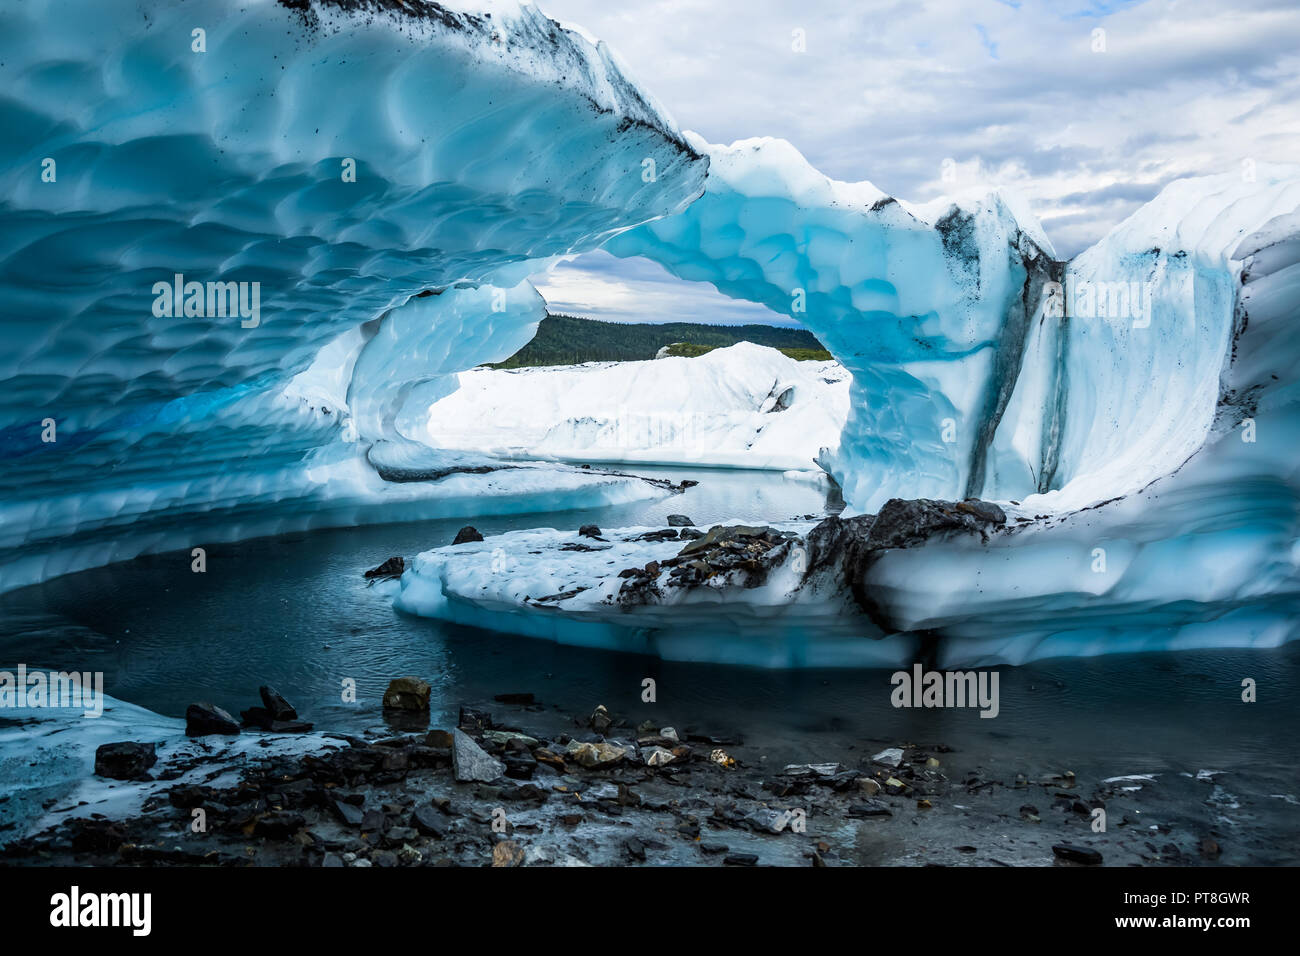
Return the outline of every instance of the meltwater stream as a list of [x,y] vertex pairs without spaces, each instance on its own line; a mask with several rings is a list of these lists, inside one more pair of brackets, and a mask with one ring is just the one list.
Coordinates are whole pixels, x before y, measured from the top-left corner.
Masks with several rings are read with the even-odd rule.
[[[1246,824],[1265,813],[1271,840],[1294,843],[1300,827],[1296,729],[1300,706],[1300,644],[1265,651],[1233,650],[1055,660],[1000,671],[1000,709],[996,719],[980,719],[976,711],[895,709],[888,671],[783,672],[665,662],[633,655],[566,647],[403,615],[391,609],[391,589],[368,585],[361,573],[389,558],[448,543],[465,523],[487,534],[519,528],[662,523],[669,512],[688,513],[700,526],[731,518],[758,522],[827,512],[827,487],[811,479],[759,472],[637,468],[637,472],[701,482],[683,494],[648,503],[549,514],[436,521],[296,534],[207,547],[207,573],[191,572],[189,551],[158,555],[64,577],[0,597],[0,666],[104,672],[106,694],[168,716],[181,716],[190,702],[209,699],[233,711],[258,703],[258,685],[272,683],[321,731],[384,733],[380,698],[392,677],[418,674],[433,685],[431,726],[451,726],[461,703],[492,708],[495,694],[530,691],[547,708],[529,721],[562,727],[600,703],[629,718],[759,742],[771,762],[815,762],[826,750],[869,753],[898,741],[951,747],[967,763],[1007,777],[1074,771],[1082,781],[1128,774],[1192,774],[1215,770]],[[1252,677],[1259,689],[1256,704],[1241,701],[1241,680]],[[656,679],[657,702],[641,702],[642,680]],[[356,681],[358,702],[342,702],[343,680]]]

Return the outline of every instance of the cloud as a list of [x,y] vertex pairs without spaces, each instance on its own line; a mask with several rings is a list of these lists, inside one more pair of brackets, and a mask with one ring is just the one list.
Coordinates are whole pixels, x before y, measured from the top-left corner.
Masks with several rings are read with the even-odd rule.
[[545,275],[534,278],[534,283],[547,302],[550,312],[618,322],[696,322],[710,324],[742,324],[793,325],[790,320],[756,304],[726,297],[707,284],[685,282],[672,276],[656,264],[644,259],[623,260],[601,251],[563,260]]
[[[635,4],[613,4],[605,0],[538,0],[548,15],[580,24],[605,41],[682,126],[716,143],[765,134],[790,140],[816,167],[837,180],[869,180],[893,196],[920,201],[983,182],[1014,186],[1026,195],[1061,255],[1076,255],[1173,178],[1240,170],[1242,160],[1294,162],[1300,135],[1300,15],[1293,0],[1078,0],[1065,6],[1051,0],[976,4],[966,0],[847,2],[836,0],[640,0]],[[946,158],[955,161],[965,180],[946,185],[940,178]],[[607,281],[631,264],[595,267]],[[795,52],[795,30],[803,30],[807,52]],[[565,268],[585,270],[585,258]]]

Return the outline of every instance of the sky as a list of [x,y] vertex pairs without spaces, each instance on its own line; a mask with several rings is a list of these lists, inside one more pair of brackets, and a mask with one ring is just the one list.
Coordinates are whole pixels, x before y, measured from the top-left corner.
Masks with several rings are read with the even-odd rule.
[[[1295,0],[1060,0],[634,0],[536,0],[539,7],[554,19],[575,22],[606,42],[680,126],[719,144],[759,135],[788,139],[824,174],[845,181],[868,180],[892,195],[919,202],[986,183],[1014,187],[1026,195],[1061,257],[1077,255],[1177,177],[1241,171],[1243,162],[1300,162],[1300,3]],[[704,284],[682,282],[651,263],[594,253],[566,261],[537,283],[553,310],[619,321],[776,322],[780,318],[757,305],[730,301]],[[796,52],[795,30],[803,30],[804,52]]]

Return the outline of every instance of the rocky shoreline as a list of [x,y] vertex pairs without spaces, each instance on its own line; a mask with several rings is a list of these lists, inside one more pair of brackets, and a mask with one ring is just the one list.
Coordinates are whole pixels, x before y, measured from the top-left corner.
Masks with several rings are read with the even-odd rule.
[[[297,866],[343,867],[573,865],[829,866],[860,865],[1187,865],[1234,861],[1203,814],[1207,781],[1189,774],[1080,780],[1067,770],[1034,777],[1011,769],[975,767],[940,742],[859,741],[795,764],[769,764],[760,741],[713,735],[697,728],[630,724],[600,705],[589,715],[556,714],[525,693],[501,695],[489,704],[461,707],[455,728],[428,730],[427,683],[400,677],[384,721],[407,732],[369,738],[324,735],[320,747],[304,753],[244,753],[231,760],[197,754],[151,761],[153,746],[122,741],[100,746],[95,772],[124,780],[109,786],[141,789],[138,814],[98,814],[93,806],[68,807],[68,819],[0,848],[0,865]],[[1093,832],[1098,809],[1106,813],[1106,832]],[[271,701],[282,710],[291,706],[272,690]]]

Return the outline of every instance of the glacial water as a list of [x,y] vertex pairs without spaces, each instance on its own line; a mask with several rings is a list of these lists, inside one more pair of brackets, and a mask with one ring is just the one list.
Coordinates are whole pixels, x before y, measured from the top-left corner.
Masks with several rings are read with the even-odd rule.
[[[591,521],[606,527],[661,522],[670,511],[688,514],[702,525],[729,518],[760,521],[826,511],[826,488],[773,473],[655,468],[654,475],[701,481],[683,494],[650,503],[541,515],[434,521],[288,535],[208,548],[206,573],[192,573],[188,551],[157,555],[61,578],[0,597],[0,666],[103,672],[108,695],[175,717],[195,700],[212,700],[232,711],[258,703],[258,685],[272,683],[321,731],[384,732],[380,700],[390,678],[408,674],[423,676],[433,687],[431,726],[450,726],[462,702],[508,712],[491,698],[507,692],[533,692],[545,709],[528,717],[531,726],[572,727],[571,718],[601,703],[636,722],[646,719],[720,736],[741,735],[774,762],[806,762],[850,748],[865,755],[899,741],[952,747],[968,765],[1008,778],[1073,770],[1084,781],[1126,774],[1195,774],[1202,770],[1223,771],[1217,783],[1281,832],[1300,833],[1295,728],[1300,709],[1300,644],[1267,651],[1217,651],[1059,659],[999,671],[1000,709],[996,719],[981,719],[975,710],[894,708],[888,671],[781,672],[669,663],[634,655],[584,650],[401,615],[391,608],[391,588],[369,585],[361,573],[388,558],[450,542],[461,525],[472,524],[485,534],[523,527],[573,528]],[[344,703],[340,689],[345,678],[356,681],[358,702]],[[1256,681],[1258,702],[1241,701],[1242,679]],[[642,702],[642,681],[656,680],[656,702]]]

